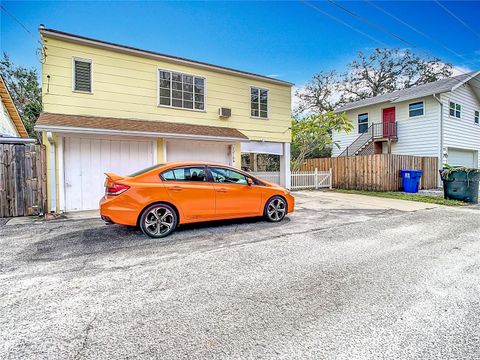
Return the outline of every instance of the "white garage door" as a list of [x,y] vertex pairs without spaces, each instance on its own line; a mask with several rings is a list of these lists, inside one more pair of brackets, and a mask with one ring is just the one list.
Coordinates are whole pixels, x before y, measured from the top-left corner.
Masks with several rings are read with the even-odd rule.
[[104,139],[73,137],[66,137],[64,144],[64,171],[65,205],[65,211],[98,209],[98,203],[104,192],[105,172],[112,172],[122,175],[127,175],[143,168],[153,165],[154,161],[153,153],[154,149],[152,141],[136,141],[112,139]]
[[467,150],[453,149],[449,148],[448,153],[448,159],[447,161],[449,165],[454,166],[461,166],[477,168],[479,166],[476,162],[476,152],[474,151]]
[[210,141],[199,141],[177,140],[168,140],[166,146],[167,162],[178,161],[203,161],[230,164],[231,166],[231,154],[230,145],[226,143],[221,143]]

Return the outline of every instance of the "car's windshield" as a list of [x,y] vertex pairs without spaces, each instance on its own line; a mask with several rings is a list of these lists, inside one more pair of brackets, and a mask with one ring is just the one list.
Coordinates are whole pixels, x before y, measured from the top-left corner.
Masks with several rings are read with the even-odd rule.
[[164,165],[165,164],[156,164],[151,166],[140,170],[129,175],[127,176],[129,177],[133,177],[141,175],[149,171],[160,167]]

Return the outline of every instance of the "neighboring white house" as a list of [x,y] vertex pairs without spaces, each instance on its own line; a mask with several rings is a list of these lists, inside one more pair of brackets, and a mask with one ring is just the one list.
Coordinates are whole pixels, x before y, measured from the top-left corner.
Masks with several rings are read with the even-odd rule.
[[16,108],[9,93],[5,83],[2,77],[0,75],[0,137],[2,138],[2,142],[6,142],[10,138],[28,138],[28,135],[23,124]]
[[353,156],[380,153],[438,157],[440,166],[446,164],[473,167],[479,167],[480,137],[480,71],[477,71],[398,91],[350,103],[336,110],[337,113],[345,112],[347,117],[354,122],[354,128],[350,133],[338,132],[333,133],[333,140],[339,144],[340,148],[334,147],[332,156]]

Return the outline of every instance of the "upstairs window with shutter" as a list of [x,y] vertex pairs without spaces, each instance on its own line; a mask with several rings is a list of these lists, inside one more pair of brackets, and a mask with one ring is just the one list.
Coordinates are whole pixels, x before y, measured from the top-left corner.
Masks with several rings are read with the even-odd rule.
[[85,92],[92,93],[92,64],[91,60],[74,58],[73,61],[73,91]]

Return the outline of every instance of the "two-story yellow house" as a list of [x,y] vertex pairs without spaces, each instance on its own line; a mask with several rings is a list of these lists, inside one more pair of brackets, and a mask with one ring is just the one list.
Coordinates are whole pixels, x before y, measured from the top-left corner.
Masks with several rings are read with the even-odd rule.
[[43,142],[47,146],[49,205],[50,211],[65,211],[95,209],[103,193],[104,172],[113,172],[124,175],[157,163],[188,160],[198,160],[224,163],[240,167],[242,152],[276,154],[280,156],[282,185],[289,187],[290,143],[291,83],[247,72],[93,39],[41,27],[39,31],[44,47],[42,82],[44,112],[39,116],[35,129],[42,132]]

